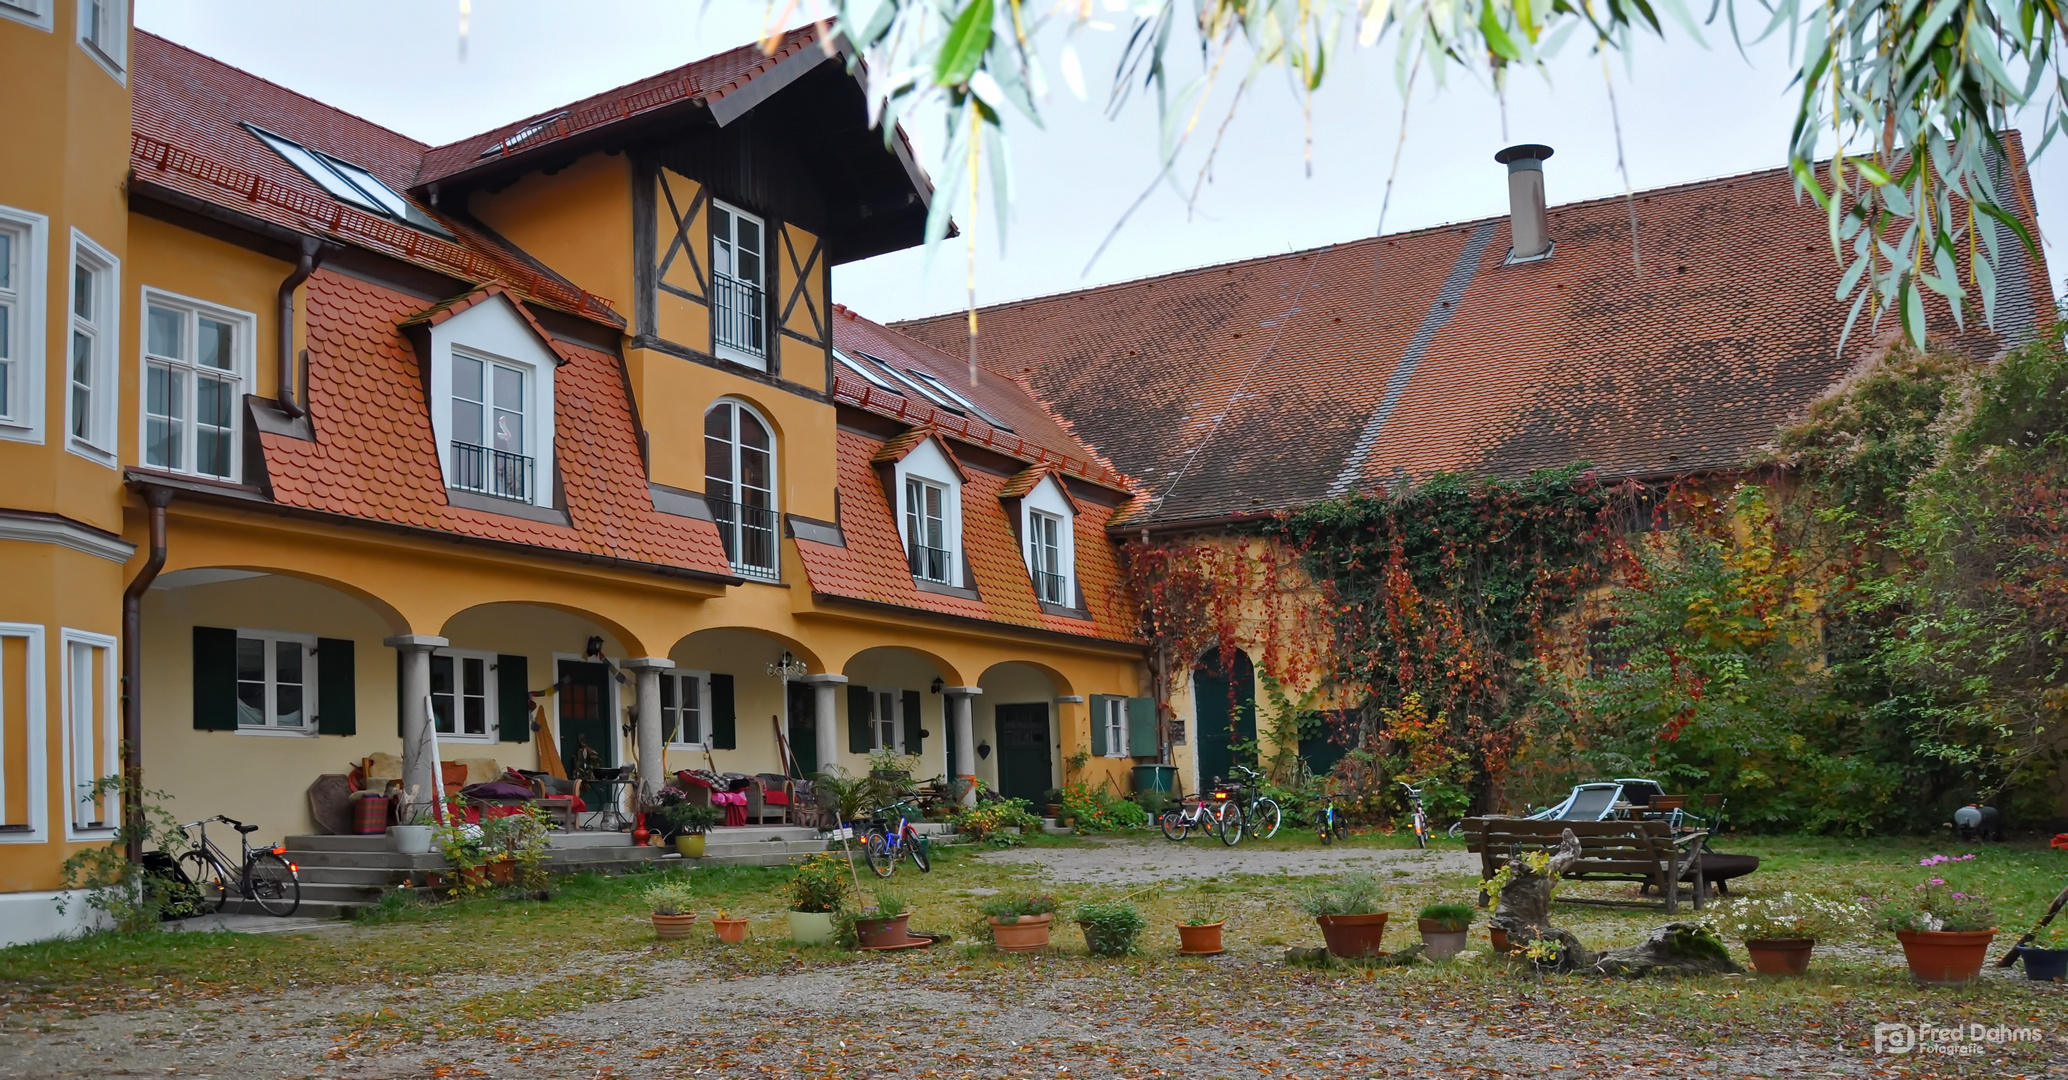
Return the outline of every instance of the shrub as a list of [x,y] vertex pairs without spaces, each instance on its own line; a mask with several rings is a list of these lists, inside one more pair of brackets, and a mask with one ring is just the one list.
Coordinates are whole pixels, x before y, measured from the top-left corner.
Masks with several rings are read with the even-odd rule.
[[1862,905],[1785,891],[1781,896],[1736,901],[1716,917],[1722,930],[1742,941],[1804,938],[1828,941],[1853,935],[1866,920],[1868,913]]
[[1137,803],[1117,798],[1081,782],[1071,784],[1065,789],[1063,805],[1065,813],[1073,818],[1073,827],[1080,833],[1103,832],[1147,827],[1152,819]]
[[1194,900],[1187,912],[1179,921],[1180,925],[1189,926],[1209,926],[1225,921],[1218,902],[1213,896],[1197,896]]
[[1944,879],[1936,876],[1906,892],[1888,898],[1880,904],[1879,920],[1886,929],[1893,931],[1934,932],[1967,932],[1995,929],[1997,918],[1988,900],[1983,895],[1957,890]]
[[1425,906],[1418,914],[1418,919],[1438,923],[1448,931],[1464,930],[1470,926],[1476,915],[1476,909],[1469,905],[1456,903],[1440,903]]
[[1089,951],[1095,956],[1118,957],[1132,954],[1136,948],[1136,937],[1147,925],[1147,920],[1135,905],[1124,901],[1114,902],[1087,902],[1079,904],[1075,911],[1075,919],[1083,929]]
[[882,891],[874,892],[876,904],[872,917],[889,918],[908,913],[912,910],[911,905],[903,897],[893,893]]
[[979,906],[979,912],[987,918],[997,919],[1000,923],[1012,923],[1022,917],[1049,914],[1058,910],[1060,904],[1054,897],[1043,894],[1002,894],[987,898]]
[[810,913],[830,913],[843,911],[850,893],[849,869],[846,863],[829,853],[820,853],[799,860],[787,887],[791,910]]
[[1375,914],[1380,911],[1383,898],[1383,889],[1376,877],[1366,873],[1346,874],[1330,883],[1315,886],[1300,896],[1299,905],[1308,915],[1316,917]]
[[664,915],[694,914],[695,895],[688,882],[680,880],[668,880],[650,886],[641,894],[653,914]]
[[701,834],[722,823],[725,815],[715,807],[696,804],[679,799],[667,799],[665,790],[662,800],[656,808],[649,812],[662,833],[669,838],[685,834]]
[[974,841],[983,842],[999,838],[1005,828],[1012,827],[1037,829],[1041,827],[1041,819],[1032,813],[1028,803],[1018,799],[1009,799],[996,802],[984,803],[961,810],[952,819],[958,831]]

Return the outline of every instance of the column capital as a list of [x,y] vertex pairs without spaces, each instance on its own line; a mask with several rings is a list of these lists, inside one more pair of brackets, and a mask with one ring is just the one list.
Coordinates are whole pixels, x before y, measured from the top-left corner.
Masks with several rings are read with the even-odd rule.
[[947,686],[942,688],[941,693],[947,696],[968,697],[981,696],[984,692],[981,688],[974,686]]
[[1053,698],[1056,704],[1083,704],[1087,699],[1081,695],[1066,695]]
[[671,659],[663,657],[635,657],[617,661],[618,666],[622,668],[635,671],[652,670],[668,670],[677,667],[676,663]]
[[441,636],[417,634],[402,634],[386,637],[381,642],[385,646],[397,649],[433,649],[446,647],[450,645],[449,639]]
[[818,686],[834,686],[847,684],[850,680],[846,675],[834,673],[819,673],[805,676],[801,681]]

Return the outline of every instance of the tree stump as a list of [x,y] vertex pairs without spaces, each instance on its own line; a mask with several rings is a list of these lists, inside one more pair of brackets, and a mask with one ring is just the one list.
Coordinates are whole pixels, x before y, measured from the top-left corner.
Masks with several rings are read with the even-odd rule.
[[1559,876],[1581,857],[1581,844],[1571,830],[1564,830],[1559,844],[1540,873],[1519,860],[1514,862],[1513,876],[1500,890],[1495,913],[1489,920],[1490,926],[1504,930],[1512,947],[1525,948],[1537,941],[1557,942],[1555,959],[1541,961],[1538,966],[1545,971],[1570,972],[1593,966],[1597,957],[1569,932],[1552,924],[1549,909],[1553,890]]
[[1697,923],[1676,921],[1655,929],[1639,944],[1606,952],[1588,966],[1593,974],[1639,978],[1654,975],[1685,976],[1742,973],[1743,969],[1731,960],[1723,943]]

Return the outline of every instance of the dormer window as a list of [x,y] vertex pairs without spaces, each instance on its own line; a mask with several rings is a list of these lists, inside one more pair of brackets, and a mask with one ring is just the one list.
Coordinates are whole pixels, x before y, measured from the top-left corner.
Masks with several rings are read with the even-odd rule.
[[452,504],[490,512],[536,517],[537,511],[518,511],[518,505],[548,509],[554,507],[554,388],[559,356],[506,295],[494,294],[466,306],[428,327],[431,416],[448,499]]
[[920,580],[949,584],[953,561],[949,543],[949,490],[945,484],[916,477],[908,477],[905,483],[905,510],[909,560],[913,576]]
[[763,257],[766,227],[760,218],[714,200],[710,214],[712,234],[712,278],[710,306],[716,355],[757,370],[768,370],[768,355]]
[[526,373],[520,366],[454,350],[452,358],[451,416],[453,468],[449,480],[450,487],[528,503],[534,501],[535,461],[526,451],[527,410]]
[[1074,561],[1074,525],[1075,507],[1057,476],[1051,473],[1036,480],[1018,500],[1019,526],[1025,560],[1037,599],[1044,604],[1068,608],[1078,608]]

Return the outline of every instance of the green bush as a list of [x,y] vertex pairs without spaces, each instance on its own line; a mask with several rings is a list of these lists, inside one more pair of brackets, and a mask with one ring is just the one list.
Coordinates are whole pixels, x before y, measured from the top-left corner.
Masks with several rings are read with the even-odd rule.
[[1299,906],[1307,914],[1313,917],[1375,914],[1380,911],[1383,900],[1383,890],[1378,878],[1368,873],[1345,874],[1331,882],[1316,885],[1299,896]]
[[666,880],[650,886],[642,892],[642,898],[653,914],[661,915],[693,914],[696,894],[687,881],[678,880]]
[[830,913],[842,911],[846,906],[851,889],[848,865],[828,852],[812,855],[797,861],[791,877],[786,886],[791,910],[808,913]]
[[1064,812],[1072,818],[1072,827],[1079,833],[1095,833],[1147,827],[1152,822],[1149,814],[1135,802],[1115,798],[1082,782],[1070,784],[1065,790]]
[[987,898],[979,905],[979,914],[1003,923],[1015,922],[1022,917],[1049,914],[1058,910],[1060,904],[1054,897],[1043,894],[1002,894]]
[[1073,915],[1084,933],[1088,949],[1093,956],[1120,957],[1135,953],[1138,933],[1147,926],[1147,919],[1134,904],[1123,901],[1113,902],[1085,902],[1078,905]]
[[1467,929],[1472,923],[1476,915],[1476,909],[1470,905],[1455,903],[1441,903],[1424,906],[1418,914],[1418,919],[1439,923],[1447,930],[1453,931]]

